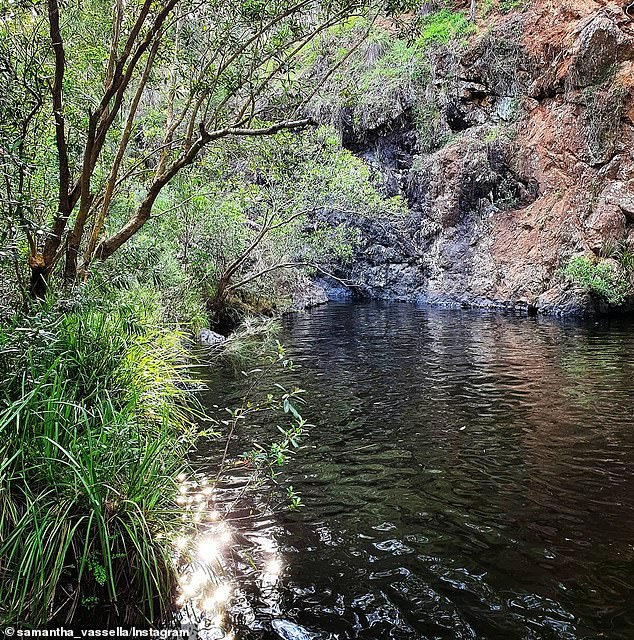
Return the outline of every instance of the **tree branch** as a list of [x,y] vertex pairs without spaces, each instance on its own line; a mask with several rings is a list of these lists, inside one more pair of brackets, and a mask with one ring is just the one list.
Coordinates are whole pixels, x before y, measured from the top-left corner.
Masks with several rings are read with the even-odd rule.
[[159,47],[159,42],[157,39],[151,49],[141,78],[135,94],[132,101],[126,122],[107,182],[99,212],[95,218],[84,255],[84,262],[82,269],[86,268],[92,259],[94,250],[103,228],[114,193],[121,164],[128,146],[134,123],[135,116]]
[[95,250],[95,256],[100,259],[106,259],[116,251],[122,244],[128,240],[150,219],[153,205],[161,191],[179,171],[193,162],[202,148],[214,140],[233,135],[242,136],[261,136],[272,135],[280,131],[308,126],[314,122],[310,117],[302,120],[291,120],[279,122],[267,127],[248,129],[236,127],[230,127],[208,132],[201,122],[199,137],[193,145],[165,170],[160,176],[156,176],[143,201],[132,218],[114,235],[100,243]]
[[357,288],[361,286],[359,284],[347,282],[338,278],[331,273],[328,272],[318,265],[308,262],[287,262],[285,263],[279,263],[251,275],[235,284],[231,284],[226,287],[226,291],[234,291],[255,280],[267,274],[280,269],[291,268],[305,266],[313,268],[341,283],[343,285],[350,288],[352,287]]

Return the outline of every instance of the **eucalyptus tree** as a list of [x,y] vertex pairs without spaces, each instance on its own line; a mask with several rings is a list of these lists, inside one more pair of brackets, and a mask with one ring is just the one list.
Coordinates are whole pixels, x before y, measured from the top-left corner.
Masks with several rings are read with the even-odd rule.
[[[312,124],[303,108],[324,77],[300,72],[300,53],[322,32],[354,15],[375,15],[380,8],[362,0],[131,0],[17,0],[0,14],[0,72],[13,93],[0,104],[13,118],[1,123],[2,200],[10,230],[21,229],[28,245],[31,295],[42,296],[49,277],[59,264],[67,283],[88,275],[93,261],[109,258],[149,221],[159,194],[178,173],[196,161],[207,144],[229,137],[264,136]],[[114,227],[110,215],[114,197],[127,189],[135,192],[126,221]]]

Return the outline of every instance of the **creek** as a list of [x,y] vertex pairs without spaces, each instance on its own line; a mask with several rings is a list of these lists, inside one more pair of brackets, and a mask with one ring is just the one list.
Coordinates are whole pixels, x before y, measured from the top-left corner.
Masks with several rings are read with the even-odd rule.
[[[275,381],[308,390],[302,413],[314,425],[281,477],[300,494],[305,507],[291,512],[271,503],[271,488],[266,484],[239,501],[249,474],[237,465],[215,490],[216,507],[232,532],[222,559],[231,587],[226,613],[236,638],[581,639],[625,640],[634,637],[634,330],[631,320],[571,321],[423,308],[405,304],[336,302],[286,318],[281,339],[296,367]],[[239,400],[249,382],[225,369],[212,375],[202,401],[210,406]],[[247,448],[255,436],[273,433],[281,418],[264,416],[235,434],[234,455]],[[214,470],[218,454],[202,449],[195,454],[198,468]]]

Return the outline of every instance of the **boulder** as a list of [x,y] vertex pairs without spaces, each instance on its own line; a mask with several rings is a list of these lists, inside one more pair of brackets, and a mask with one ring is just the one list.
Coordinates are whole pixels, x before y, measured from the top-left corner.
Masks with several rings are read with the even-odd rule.
[[222,343],[226,340],[226,337],[209,329],[202,329],[198,335],[198,340],[200,344],[208,346],[214,346],[218,345]]
[[634,222],[634,181],[630,181],[626,183],[619,181],[615,181],[608,184],[602,194],[602,199],[607,203],[611,205],[615,205],[620,209],[630,222]]

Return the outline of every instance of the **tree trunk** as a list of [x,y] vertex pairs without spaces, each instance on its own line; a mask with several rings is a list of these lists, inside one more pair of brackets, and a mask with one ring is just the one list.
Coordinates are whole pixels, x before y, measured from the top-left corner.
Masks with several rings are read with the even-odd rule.
[[108,258],[135,234],[150,219],[152,206],[155,198],[150,201],[146,200],[139,208],[135,216],[126,223],[119,231],[109,238],[101,242],[95,249],[95,257],[100,260],[104,260]]
[[474,23],[476,16],[476,0],[471,0],[469,20]]
[[75,282],[77,275],[78,246],[69,243],[66,250],[66,259],[64,273],[64,282],[66,285],[70,285]]
[[214,297],[208,302],[208,308],[214,315],[219,313],[223,308],[227,295],[227,291],[230,281],[230,276],[226,271],[219,279]]
[[29,291],[32,298],[37,299],[42,299],[45,297],[48,285],[47,283],[48,279],[49,271],[41,254],[37,254],[29,257],[29,265],[31,272]]

